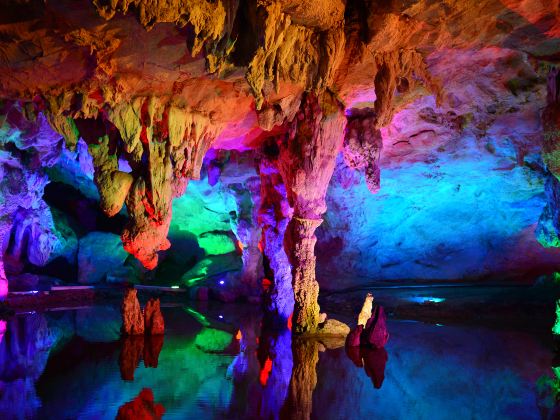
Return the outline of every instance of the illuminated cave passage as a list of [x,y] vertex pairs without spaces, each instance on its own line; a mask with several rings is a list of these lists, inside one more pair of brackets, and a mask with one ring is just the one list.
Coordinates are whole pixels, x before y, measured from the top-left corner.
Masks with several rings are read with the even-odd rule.
[[[163,3],[144,0],[8,0],[2,7],[0,34],[0,417],[146,418],[362,418],[368,416],[506,418],[517,412],[521,418],[557,418],[560,411],[560,326],[560,5],[558,0],[419,1],[327,0],[171,0]],[[70,385],[77,397],[67,404],[61,397]],[[87,375],[99,361],[99,374],[88,383]]]

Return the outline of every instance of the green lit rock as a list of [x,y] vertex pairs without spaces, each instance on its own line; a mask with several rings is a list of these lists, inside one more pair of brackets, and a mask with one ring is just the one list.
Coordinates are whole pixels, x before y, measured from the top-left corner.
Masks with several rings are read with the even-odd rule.
[[552,329],[553,334],[558,335],[560,335],[560,298],[556,303],[556,320],[554,325]]
[[229,333],[219,330],[211,328],[205,328],[197,335],[195,339],[195,346],[205,352],[215,353],[224,351],[232,341],[233,335]]
[[231,235],[229,235],[225,232],[205,232],[198,237],[198,243],[201,248],[204,249],[207,255],[215,255],[226,254],[235,251],[235,245],[232,239]]
[[187,286],[193,286],[209,278],[236,271],[241,271],[242,267],[242,260],[234,253],[231,253],[223,255],[214,255],[208,256],[196,263],[196,265],[185,273],[181,278],[181,282]]

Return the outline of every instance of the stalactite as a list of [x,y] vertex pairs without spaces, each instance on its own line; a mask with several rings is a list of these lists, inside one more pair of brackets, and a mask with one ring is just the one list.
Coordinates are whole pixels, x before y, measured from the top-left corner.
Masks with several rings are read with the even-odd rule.
[[372,109],[368,108],[347,110],[347,124],[345,134],[343,153],[344,159],[347,165],[354,169],[364,171],[368,188],[372,193],[376,193],[380,187],[380,173],[379,162],[383,143],[380,130],[376,128],[376,114]]
[[[301,83],[307,90],[322,91],[332,85],[335,72],[342,60],[345,42],[343,25],[344,19],[344,6],[338,2],[328,2],[318,7],[310,5],[299,10],[297,5],[287,5],[280,2],[264,1],[258,6],[265,17],[259,25],[263,41],[250,62],[246,77],[255,97],[257,110],[261,108],[265,100],[263,92],[265,81],[273,81],[277,89],[281,80]],[[329,20],[330,27],[324,23],[325,19]]]
[[[96,120],[86,119],[76,120],[78,128],[88,144],[88,151],[92,155],[95,170],[94,180],[101,197],[100,203],[102,210],[111,217],[119,212],[125,202],[129,216],[129,222],[122,233],[123,247],[149,269],[155,268],[158,260],[157,252],[168,249],[170,245],[167,236],[171,219],[173,198],[183,194],[189,179],[198,179],[204,156],[216,136],[219,127],[212,125],[207,117],[178,106],[163,103],[157,98],[137,98],[132,101],[122,103],[103,113]],[[131,174],[119,170],[119,158],[126,159],[132,169]]]
[[[410,94],[414,95],[415,88],[419,85],[421,81],[425,84],[429,91],[435,94],[438,101],[440,103],[442,91],[441,87],[436,80],[431,77],[424,59],[420,53],[414,50],[406,49],[397,51],[380,53],[375,55],[375,60],[377,69],[374,81],[376,98],[375,103],[375,111],[377,115],[375,123],[376,128],[387,126],[392,120],[393,116],[399,107],[394,98],[398,91],[401,95]],[[401,101],[404,105],[412,100]]]

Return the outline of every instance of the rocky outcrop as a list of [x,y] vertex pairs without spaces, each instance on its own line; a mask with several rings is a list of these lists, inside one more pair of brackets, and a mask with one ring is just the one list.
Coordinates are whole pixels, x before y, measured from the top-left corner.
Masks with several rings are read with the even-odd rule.
[[48,123],[42,115],[35,114],[32,107],[23,107],[16,103],[7,101],[0,108],[0,252],[0,299],[6,296],[8,288],[6,275],[4,269],[4,251],[15,261],[42,266],[46,264],[57,249],[61,251],[64,246],[61,242],[49,208],[43,200],[44,189],[49,181],[44,168],[53,165],[58,158],[61,145],[59,136],[52,132]]
[[106,232],[92,232],[79,240],[78,259],[78,281],[83,284],[92,284],[99,283],[105,280],[108,273],[116,267],[122,266],[126,259],[127,254],[118,235]]
[[127,336],[143,335],[145,330],[144,319],[137,296],[137,290],[133,288],[127,288],[125,291],[123,301],[121,306],[122,324],[122,333]]

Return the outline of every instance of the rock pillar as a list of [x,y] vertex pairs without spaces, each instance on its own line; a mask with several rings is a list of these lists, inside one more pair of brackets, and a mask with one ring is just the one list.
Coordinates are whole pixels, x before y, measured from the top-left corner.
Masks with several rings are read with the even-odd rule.
[[285,327],[293,311],[294,305],[294,294],[292,288],[292,281],[291,266],[284,248],[284,238],[285,232],[292,215],[292,210],[286,197],[286,190],[281,176],[274,160],[279,152],[274,138],[265,143],[258,168],[261,181],[261,203],[258,216],[259,224],[262,228],[262,236],[261,247],[264,255],[265,277],[263,281],[263,295],[267,313],[266,322],[277,327]]
[[292,266],[292,283],[295,299],[293,318],[294,333],[316,333],[320,319],[319,306],[317,301],[319,288],[315,275],[315,265],[316,261],[314,250],[316,241],[315,230],[322,222],[322,217],[326,210],[325,198],[328,186],[334,170],[336,157],[343,144],[346,119],[337,99],[329,91],[317,96],[311,93],[304,94],[300,108],[293,120],[289,125],[286,135],[278,140],[279,148],[278,166],[286,188],[288,201],[294,212],[287,228],[284,242],[287,255]]

